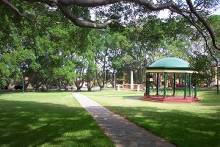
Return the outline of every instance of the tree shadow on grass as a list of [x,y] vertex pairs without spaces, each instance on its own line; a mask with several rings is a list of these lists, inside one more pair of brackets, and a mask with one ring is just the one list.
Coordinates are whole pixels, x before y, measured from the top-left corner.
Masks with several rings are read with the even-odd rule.
[[[152,132],[166,138],[179,146],[184,146],[189,147],[187,146],[200,147],[204,146],[211,147],[209,146],[215,147],[219,147],[220,145],[220,95],[216,95],[213,91],[202,92],[202,97],[204,97],[199,103],[199,105],[204,106],[211,106],[209,109],[214,113],[207,112],[209,113],[192,113],[184,111],[176,110],[170,110],[160,109],[153,107],[108,107],[117,113],[119,113],[140,126],[145,127],[143,128],[148,129]],[[123,99],[133,99],[137,101],[138,97],[128,96],[124,96]],[[141,100],[139,96],[140,102]]]
[[93,147],[102,146],[113,146],[110,140],[104,135],[102,131],[98,128],[96,123],[87,112],[80,107],[69,107],[61,105],[45,103],[28,102],[14,101],[0,100],[0,146],[32,146],[47,145],[70,146],[95,146]]
[[211,116],[203,117],[208,114],[197,115],[193,113],[183,111],[175,110],[167,110],[149,107],[127,107],[105,106],[108,108],[124,117],[151,132],[166,139],[180,147],[220,147],[220,112],[219,110]]

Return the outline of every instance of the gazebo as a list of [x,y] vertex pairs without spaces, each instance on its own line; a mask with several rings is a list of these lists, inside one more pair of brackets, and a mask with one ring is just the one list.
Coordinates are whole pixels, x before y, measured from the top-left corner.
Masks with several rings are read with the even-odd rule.
[[[197,73],[196,71],[192,70],[188,62],[179,58],[173,57],[169,57],[167,58],[163,58],[154,62],[150,66],[146,67],[146,90],[144,96],[144,100],[158,101],[163,102],[194,102],[198,101],[197,94],[197,89],[195,83],[193,86],[192,81],[192,75]],[[185,90],[184,91],[182,96],[176,94],[176,92],[177,88]],[[156,84],[154,84],[156,88],[155,94],[152,90],[153,84],[154,83],[156,82]],[[171,91],[171,94],[168,94],[168,87]],[[162,90],[162,95],[161,92],[161,88]]]

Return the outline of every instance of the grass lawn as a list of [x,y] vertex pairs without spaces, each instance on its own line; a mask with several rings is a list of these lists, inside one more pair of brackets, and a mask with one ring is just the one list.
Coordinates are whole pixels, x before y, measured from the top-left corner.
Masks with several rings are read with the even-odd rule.
[[106,90],[101,92],[82,92],[86,95],[118,114],[126,118],[140,126],[166,139],[180,147],[220,147],[220,95],[216,95],[215,91],[202,91],[198,94],[201,99],[200,103],[187,104],[167,103],[161,103],[155,102],[143,101],[139,99],[143,94],[143,92],[122,91]]
[[77,101],[74,100],[71,93],[62,92],[58,93],[53,92],[49,93],[0,93],[0,146],[13,146],[17,147],[22,146],[59,146],[82,147],[107,147],[114,146],[110,139],[104,135],[102,130],[98,127],[96,123],[86,111],[82,108],[80,106]]

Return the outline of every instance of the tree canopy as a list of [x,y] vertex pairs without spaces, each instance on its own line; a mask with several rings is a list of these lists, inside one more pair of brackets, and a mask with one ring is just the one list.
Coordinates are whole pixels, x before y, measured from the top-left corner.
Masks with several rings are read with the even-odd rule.
[[[35,0],[30,2],[26,0],[22,0],[18,2],[19,6],[18,7],[12,2],[8,0],[1,0],[2,3],[13,11],[18,15],[25,16],[26,7],[31,5],[35,8],[38,7],[38,4],[46,4],[50,7],[47,7],[48,11],[59,11],[71,21],[76,25],[82,27],[103,28],[113,23],[118,23],[120,16],[113,15],[119,11],[133,11],[135,6],[137,6],[138,12],[144,14],[151,12],[157,12],[166,9],[173,13],[176,13],[184,18],[193,26],[198,30],[207,43],[207,38],[211,37],[212,46],[216,49],[220,50],[219,46],[216,42],[216,36],[212,28],[206,19],[207,14],[209,13],[210,9],[219,4],[219,0],[194,0],[196,1],[189,0],[185,0],[175,1],[171,0],[167,1],[139,0]],[[95,7],[97,10],[99,6],[113,5],[114,8],[118,8],[113,4],[117,4],[122,3],[122,7],[118,9],[113,9],[114,13],[106,19],[99,22],[91,20],[88,16],[88,8]],[[125,6],[123,4],[131,4],[129,5]],[[80,13],[74,13],[79,11]],[[80,16],[76,15],[80,14]]]
[[[219,39],[219,16],[210,15],[211,10],[220,2],[216,0],[208,1],[196,0],[192,2],[191,0],[181,1],[146,1],[138,0],[134,1],[112,0],[45,0],[26,1],[24,0],[17,1],[1,0],[0,11],[1,16],[0,27],[0,75],[1,77],[0,86],[6,86],[13,82],[18,84],[26,78],[25,83],[26,88],[30,83],[35,90],[44,89],[48,89],[54,86],[67,89],[69,85],[76,84],[78,91],[86,81],[88,90],[98,84],[101,90],[108,82],[114,84],[114,79],[122,79],[123,73],[129,70],[135,70],[137,74],[136,81],[141,84],[144,80],[145,66],[158,59],[165,56],[174,56],[198,62],[192,62],[196,68],[204,63],[200,60],[203,56],[207,57],[207,65],[214,61],[218,63],[219,54],[218,49]],[[169,10],[169,17],[165,18],[161,18],[157,17],[159,11]],[[206,75],[212,76],[211,70],[201,69],[201,71],[207,71]],[[206,76],[201,76],[201,78],[209,78]]]

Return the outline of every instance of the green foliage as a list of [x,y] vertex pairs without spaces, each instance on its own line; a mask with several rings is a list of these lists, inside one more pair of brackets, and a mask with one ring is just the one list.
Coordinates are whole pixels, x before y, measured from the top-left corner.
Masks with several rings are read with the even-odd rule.
[[[75,76],[75,70],[74,68],[77,63],[76,59],[73,57],[76,52],[82,53],[84,49],[84,41],[87,35],[86,29],[80,29],[72,25],[61,17],[60,18],[60,14],[54,11],[48,12],[43,5],[39,5],[34,8],[31,8],[26,5],[22,6],[22,5],[18,3],[18,7],[21,6],[21,8],[29,9],[30,17],[31,21],[24,19],[13,22],[15,21],[6,13],[3,12],[0,28],[2,31],[0,34],[0,62],[0,66],[1,86],[6,86],[13,81],[13,83],[20,82],[23,76],[25,76],[29,78],[28,82],[37,90],[42,86],[47,88],[51,85],[58,85],[62,87],[72,83]],[[37,14],[37,17],[32,17],[32,14]],[[3,8],[2,11],[6,9],[7,8]]]
[[214,30],[216,37],[217,42],[220,46],[220,24],[219,26],[220,22],[220,15],[215,15],[210,17],[209,16],[209,21]]
[[215,69],[209,66],[212,66],[213,64],[209,57],[208,57],[205,55],[197,55],[196,57],[192,58],[191,58],[190,62],[193,69],[198,72],[198,73],[194,75],[192,80],[193,80],[194,83],[200,84],[206,82],[204,83],[208,85],[206,86],[209,86],[212,80],[213,76],[214,74],[215,76],[215,71],[214,71]]
[[[10,12],[8,13],[6,8],[1,6],[0,37],[0,63],[1,86],[8,85],[11,81],[20,82],[23,76],[29,77],[29,83],[37,90],[41,87],[50,88],[51,85],[55,85],[61,88],[72,84],[74,79],[87,79],[87,81],[95,81],[95,75],[99,74],[96,80],[104,81],[106,71],[117,72],[121,74],[125,71],[132,69],[137,71],[139,79],[138,82],[143,82],[145,66],[157,59],[166,56],[173,56],[188,59],[194,54],[190,51],[192,43],[200,41],[198,35],[192,27],[189,27],[183,19],[177,17],[166,19],[160,19],[153,15],[146,16],[139,25],[131,25],[124,27],[115,25],[114,27],[100,30],[80,28],[72,25],[56,10],[52,10],[48,11],[48,8],[43,5],[34,3],[34,8],[25,2],[20,3],[15,1],[14,3],[20,10],[24,10],[28,12],[28,18],[14,19]],[[75,6],[70,10],[75,14],[89,19],[89,9]],[[109,13],[116,11],[120,12],[127,8],[129,12],[126,16],[130,15],[130,9],[134,6],[130,5],[122,5],[120,2],[120,5],[111,7]],[[214,16],[209,19],[213,26],[218,37],[219,28],[218,25],[219,20],[219,16]],[[131,15],[142,15],[142,8],[135,8],[135,11],[141,10],[141,11]],[[114,18],[123,13],[117,13],[117,15],[109,17]],[[124,19],[128,22],[128,16]]]

